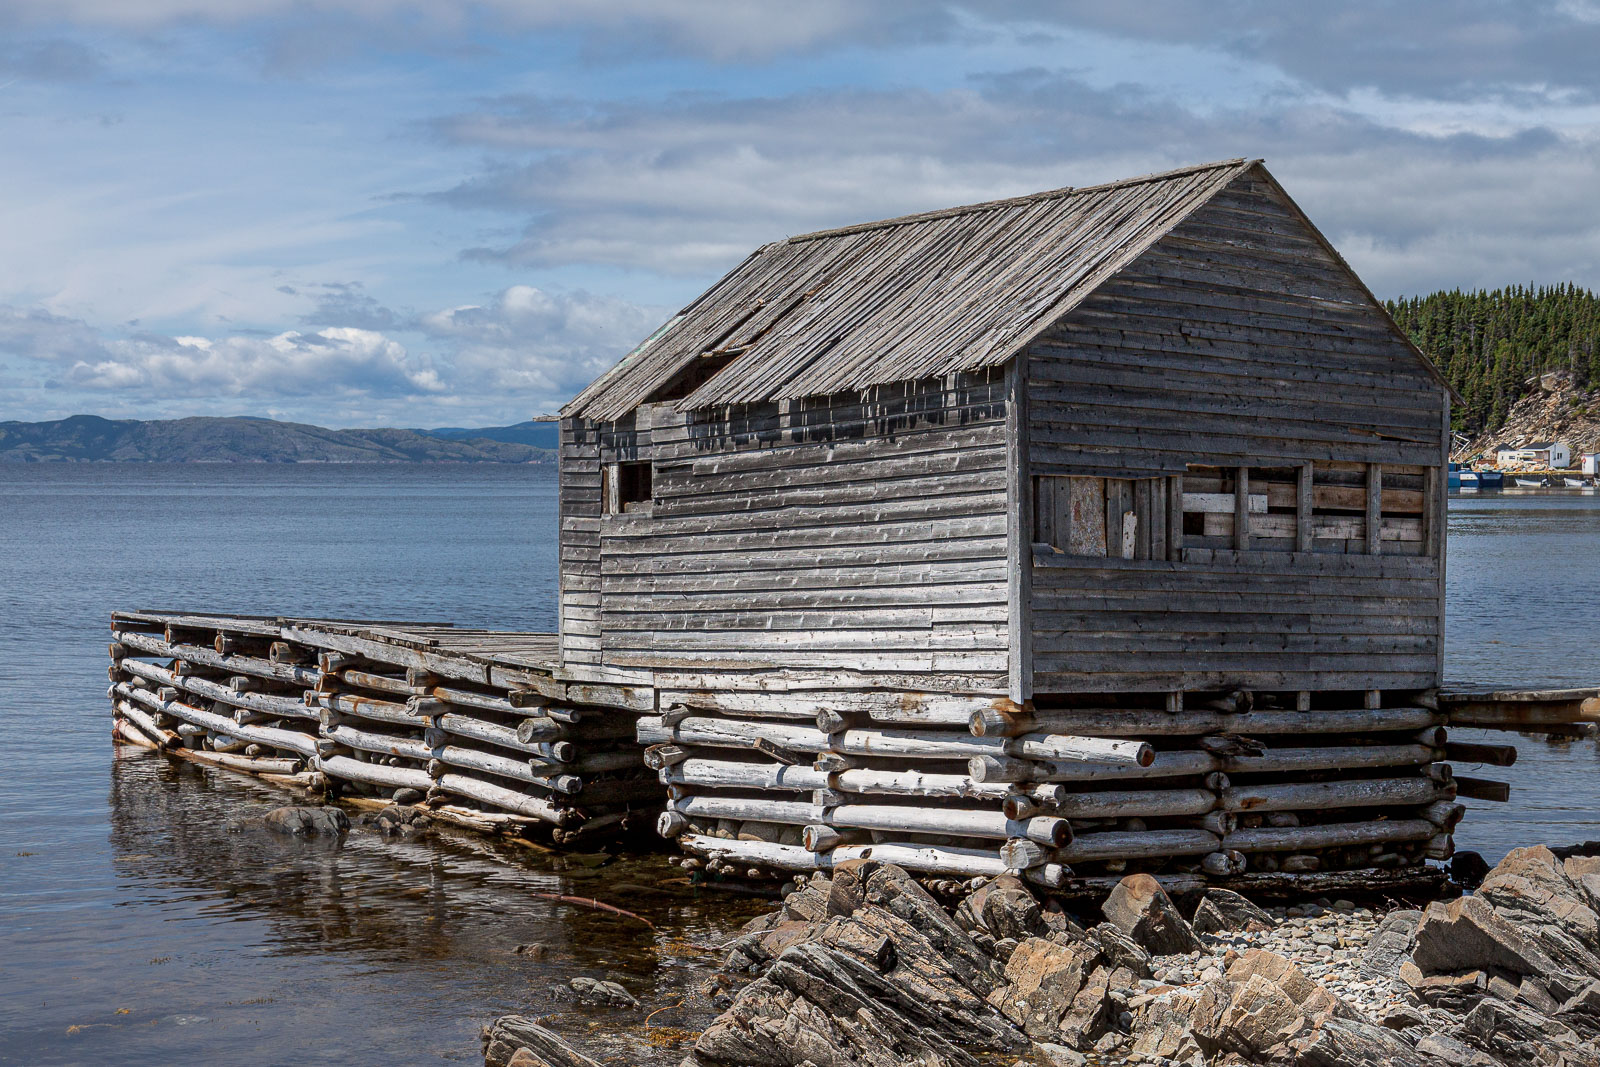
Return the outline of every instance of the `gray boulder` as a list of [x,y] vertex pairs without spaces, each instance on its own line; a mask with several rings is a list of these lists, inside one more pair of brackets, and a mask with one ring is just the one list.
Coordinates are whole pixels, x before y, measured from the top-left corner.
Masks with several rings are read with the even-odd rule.
[[1459,898],[1448,903],[1434,902],[1425,910],[1417,928],[1411,962],[1425,975],[1448,974],[1477,970],[1524,975],[1549,974],[1557,968],[1553,960],[1514,926],[1498,915],[1485,898],[1476,896]]
[[1391,912],[1380,922],[1367,947],[1360,968],[1360,975],[1372,979],[1397,977],[1402,964],[1410,957],[1418,926],[1423,913],[1414,909]]
[[1275,928],[1277,923],[1268,913],[1238,893],[1220,888],[1210,888],[1205,891],[1190,923],[1195,933],[1248,932],[1265,932]]
[[1101,907],[1107,920],[1127,934],[1154,955],[1171,955],[1203,950],[1203,946],[1156,879],[1149,874],[1136,874],[1122,878]]
[[553,1032],[522,1015],[508,1015],[500,1018],[481,1032],[485,1067],[601,1067],[596,1062],[580,1054]]

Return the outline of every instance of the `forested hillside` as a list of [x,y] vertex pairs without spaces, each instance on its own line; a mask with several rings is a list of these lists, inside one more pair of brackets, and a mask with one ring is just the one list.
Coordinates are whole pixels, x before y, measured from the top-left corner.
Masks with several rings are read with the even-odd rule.
[[1516,401],[1539,388],[1531,379],[1550,371],[1568,371],[1579,394],[1600,388],[1600,295],[1572,284],[1536,288],[1519,286],[1467,293],[1457,290],[1389,301],[1388,308],[1399,324],[1436,363],[1466,402],[1455,410],[1455,427],[1470,434],[1494,433],[1504,425]]

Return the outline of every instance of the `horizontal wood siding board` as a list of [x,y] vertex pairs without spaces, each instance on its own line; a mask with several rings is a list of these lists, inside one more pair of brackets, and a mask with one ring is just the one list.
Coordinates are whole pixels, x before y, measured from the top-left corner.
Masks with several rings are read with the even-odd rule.
[[1209,690],[1239,688],[1263,690],[1303,690],[1426,689],[1436,684],[1433,670],[1384,671],[1379,668],[1340,671],[1326,668],[1291,670],[1262,668],[1254,669],[1216,669],[1116,671],[1089,671],[1066,665],[1043,667],[1036,664],[1034,673],[1036,697],[1056,693],[1168,692],[1176,690]]

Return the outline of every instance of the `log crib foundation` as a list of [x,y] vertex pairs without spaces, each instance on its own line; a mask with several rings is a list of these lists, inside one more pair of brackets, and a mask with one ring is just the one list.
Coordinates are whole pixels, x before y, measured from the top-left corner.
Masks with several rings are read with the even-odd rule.
[[511,832],[561,846],[650,826],[662,805],[664,790],[645,769],[634,738],[636,717],[655,708],[653,690],[560,681],[554,635],[468,630],[445,625],[117,611],[112,616],[110,687],[116,739],[328,795],[423,803],[441,820],[484,831]]
[[1425,862],[1452,856],[1452,832],[1464,813],[1446,756],[1446,718],[1434,693],[1267,694],[1229,693],[1081,698],[1024,707],[996,698],[909,698],[853,711],[775,714],[769,701],[760,716],[677,707],[638,719],[638,737],[669,795],[658,828],[690,854],[684,865],[727,877],[824,869],[846,860],[871,857],[938,879],[1018,873],[1044,889],[1070,895],[1104,893],[1125,873],[1147,871],[1180,887],[1207,882],[1272,893],[1297,886],[1427,890],[1443,880],[1443,872]]
[[559,667],[554,635],[467,630],[443,625],[118,611],[114,614],[110,695],[117,739],[329,795],[426,804],[439,818],[480,830],[523,833],[560,846],[649,826],[683,850],[682,865],[706,878],[770,879],[868,857],[898,864],[934,881],[1013,873],[1060,895],[1097,895],[1127,872],[1148,871],[1177,889],[1212,882],[1262,894],[1371,889],[1427,891],[1444,877],[1426,862],[1450,859],[1465,797],[1506,800],[1504,783],[1455,776],[1450,760],[1506,767],[1516,758],[1512,746],[1450,741],[1452,716],[1473,727],[1590,729],[1600,710],[1595,691],[1491,695],[1421,692],[1135,694],[1043,697],[1024,706],[989,695],[749,690],[606,684]]

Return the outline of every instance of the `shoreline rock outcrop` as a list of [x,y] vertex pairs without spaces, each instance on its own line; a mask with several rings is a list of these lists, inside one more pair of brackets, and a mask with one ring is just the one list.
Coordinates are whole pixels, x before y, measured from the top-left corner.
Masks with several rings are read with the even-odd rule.
[[[725,971],[754,976],[698,1038],[681,1067],[961,1067],[982,1063],[1047,1065],[1132,1062],[1237,1067],[1254,1063],[1271,1067],[1600,1067],[1600,857],[1567,856],[1536,847],[1515,850],[1489,873],[1476,894],[1381,916],[1346,899],[1267,910],[1227,890],[1208,889],[1174,901],[1155,880],[1138,874],[1125,879],[1102,905],[1103,922],[1077,920],[1012,876],[974,882],[960,904],[949,910],[899,867],[862,859],[798,885],[775,911],[752,922],[726,947]],[[517,1024],[501,1028],[492,1067],[509,1064]],[[575,1060],[524,1058],[517,1067]]]

